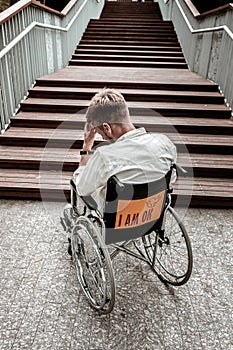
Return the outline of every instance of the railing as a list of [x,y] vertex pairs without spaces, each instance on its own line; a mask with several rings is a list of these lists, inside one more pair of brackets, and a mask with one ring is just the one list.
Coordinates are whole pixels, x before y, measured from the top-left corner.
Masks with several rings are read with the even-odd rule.
[[190,0],[158,0],[162,14],[164,19],[172,20],[186,59],[191,70],[208,79],[217,83],[224,95],[229,106],[233,109],[233,18],[233,5],[229,4],[217,9],[201,14],[198,12]]
[[43,5],[32,0],[22,0],[0,14],[0,104],[0,128],[1,134],[6,129],[10,122],[10,117],[17,112],[20,103],[26,96],[28,91],[37,78],[66,66],[88,23],[91,18],[99,18],[104,4],[104,0],[71,0],[64,10],[60,12],[50,9]]

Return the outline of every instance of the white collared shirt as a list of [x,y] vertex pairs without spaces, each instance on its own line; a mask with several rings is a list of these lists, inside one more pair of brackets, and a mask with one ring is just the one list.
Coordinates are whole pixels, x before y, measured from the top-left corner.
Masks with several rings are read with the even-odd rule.
[[[105,200],[107,180],[115,174],[122,182],[129,183],[144,183],[154,181],[161,178],[169,171],[172,164],[176,162],[176,148],[169,138],[162,134],[158,134],[152,135],[143,128],[139,128],[128,132],[123,135],[113,143],[99,147],[95,151],[88,161],[86,166],[81,166],[75,171],[74,176],[75,181],[79,195],[83,196],[92,195],[98,204],[100,212],[103,212],[103,205]],[[175,181],[176,176],[174,174],[171,182]]]

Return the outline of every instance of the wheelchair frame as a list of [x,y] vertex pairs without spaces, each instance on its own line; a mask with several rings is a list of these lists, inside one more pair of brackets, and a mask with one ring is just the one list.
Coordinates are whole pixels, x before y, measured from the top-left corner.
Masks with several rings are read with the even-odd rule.
[[[164,205],[159,219],[150,231],[138,238],[111,244],[107,246],[104,241],[105,233],[105,223],[98,210],[94,201],[90,197],[84,198],[77,195],[75,184],[71,180],[72,190],[72,208],[68,209],[72,218],[72,224],[68,227],[71,237],[69,248],[69,252],[72,256],[76,270],[77,276],[83,290],[89,302],[99,313],[106,314],[111,312],[114,306],[115,298],[115,280],[112,265],[113,259],[121,252],[125,253],[144,262],[149,265],[162,282],[177,286],[185,284],[189,279],[192,271],[193,261],[191,244],[186,230],[175,210],[171,206],[171,189],[167,188]],[[172,166],[176,169],[178,174],[185,175],[185,170],[177,165]],[[79,200],[84,212],[80,213],[78,210],[77,199]],[[114,181],[116,185],[121,187],[122,183],[114,176]],[[179,249],[183,252],[184,258],[184,266],[182,266],[182,254]],[[167,232],[174,227],[176,231]],[[68,214],[64,212],[64,218]],[[128,246],[132,245],[134,250]]]

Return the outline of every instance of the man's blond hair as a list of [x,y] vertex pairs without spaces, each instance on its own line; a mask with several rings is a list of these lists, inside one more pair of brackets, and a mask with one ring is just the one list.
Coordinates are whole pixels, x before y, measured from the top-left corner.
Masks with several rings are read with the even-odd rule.
[[114,89],[108,88],[104,88],[94,96],[91,100],[86,116],[87,122],[92,123],[96,126],[101,125],[104,123],[115,123],[124,124],[130,122],[129,111],[125,100],[122,94],[118,91]]

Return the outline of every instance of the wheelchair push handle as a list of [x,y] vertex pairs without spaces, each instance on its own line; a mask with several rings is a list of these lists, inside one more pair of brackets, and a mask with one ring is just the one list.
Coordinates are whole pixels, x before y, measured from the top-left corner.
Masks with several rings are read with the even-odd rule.
[[123,183],[116,177],[118,176],[113,175],[111,178],[114,183],[119,189],[121,191],[123,191],[125,187]]
[[173,168],[176,169],[178,176],[181,176],[186,177],[188,174],[187,170],[184,169],[184,168],[177,164],[175,164],[174,163]]

